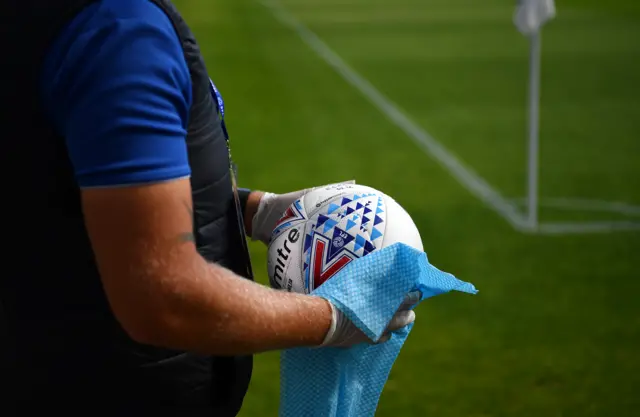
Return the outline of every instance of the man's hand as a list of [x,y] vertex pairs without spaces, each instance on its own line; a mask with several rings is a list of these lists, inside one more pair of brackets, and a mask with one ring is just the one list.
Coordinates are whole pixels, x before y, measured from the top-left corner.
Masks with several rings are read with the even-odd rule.
[[345,316],[344,313],[330,303],[332,310],[332,321],[330,329],[323,342],[322,346],[343,347],[348,347],[362,343],[383,343],[391,337],[391,333],[401,329],[414,322],[415,318],[415,313],[411,308],[420,298],[420,292],[412,292],[406,297],[387,327],[386,331],[378,341],[372,341]]
[[[249,198],[246,216],[251,219],[251,224],[247,231],[252,240],[262,241],[263,243],[268,244],[275,226],[286,210],[291,204],[309,192],[327,186],[323,186],[306,189],[284,194],[264,193],[260,193],[256,206],[256,199]],[[341,184],[355,184],[354,180],[342,182]]]

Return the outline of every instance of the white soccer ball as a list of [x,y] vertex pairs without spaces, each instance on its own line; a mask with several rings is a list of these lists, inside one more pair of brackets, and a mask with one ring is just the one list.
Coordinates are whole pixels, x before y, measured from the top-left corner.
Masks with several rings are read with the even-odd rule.
[[339,272],[351,262],[376,250],[398,243],[403,243],[423,252],[423,247],[419,231],[410,216],[397,202],[387,195],[367,186],[351,184],[334,184],[309,192],[290,206],[276,225],[268,249],[268,273],[271,287],[294,292],[308,294]]

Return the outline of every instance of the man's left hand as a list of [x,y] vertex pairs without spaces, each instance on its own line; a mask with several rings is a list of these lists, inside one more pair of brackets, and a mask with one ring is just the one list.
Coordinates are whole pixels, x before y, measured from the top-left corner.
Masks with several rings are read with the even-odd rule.
[[[284,194],[264,193],[252,193],[249,199],[246,216],[247,223],[251,220],[247,228],[247,232],[252,239],[268,244],[275,226],[286,210],[291,204],[309,192],[325,186],[311,188],[292,192]],[[341,184],[355,184],[354,180],[342,182]]]

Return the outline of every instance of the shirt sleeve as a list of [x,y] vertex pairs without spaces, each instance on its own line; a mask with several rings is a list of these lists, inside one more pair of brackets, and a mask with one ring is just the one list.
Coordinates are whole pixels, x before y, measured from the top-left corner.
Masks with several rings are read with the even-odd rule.
[[190,176],[185,137],[191,100],[191,81],[180,41],[168,17],[151,2],[129,2],[136,7],[108,8],[102,4],[86,9],[72,21],[58,37],[49,51],[43,69],[43,104],[59,134],[64,137],[78,183],[82,187],[98,187],[128,185],[163,181]]

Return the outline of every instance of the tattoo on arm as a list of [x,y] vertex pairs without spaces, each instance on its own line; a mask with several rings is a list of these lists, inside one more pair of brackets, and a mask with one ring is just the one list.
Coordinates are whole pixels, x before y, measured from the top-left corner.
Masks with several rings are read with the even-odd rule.
[[181,242],[191,242],[195,243],[195,237],[193,233],[191,232],[186,232],[179,235],[179,238]]
[[194,224],[195,226],[194,220],[194,216],[192,207],[187,203],[185,202],[184,204],[190,216],[192,225],[192,230],[188,232],[181,233],[179,236],[179,240],[182,242],[190,242],[195,243],[196,240],[193,232]]

